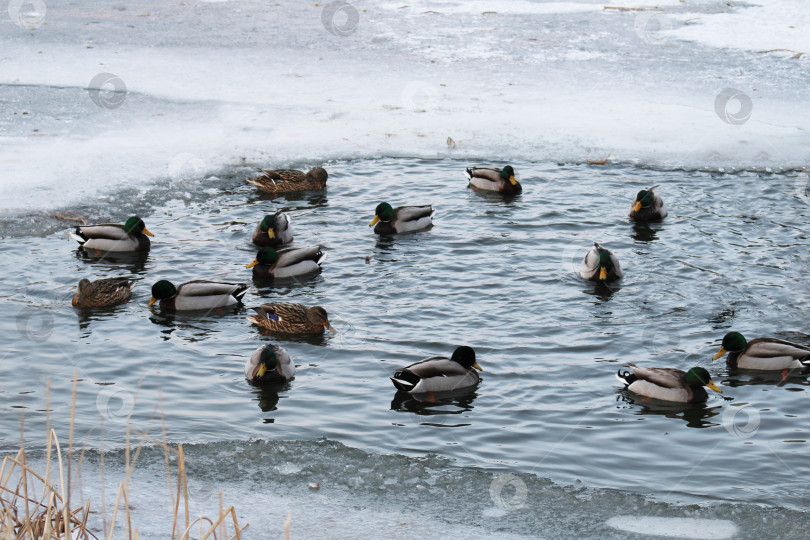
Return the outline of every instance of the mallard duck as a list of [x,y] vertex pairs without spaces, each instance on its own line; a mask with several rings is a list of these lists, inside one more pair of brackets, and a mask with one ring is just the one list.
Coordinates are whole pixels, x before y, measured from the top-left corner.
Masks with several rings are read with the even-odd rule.
[[171,311],[211,309],[239,304],[249,288],[247,284],[238,284],[214,282],[198,280],[185,283],[176,288],[172,283],[166,280],[161,280],[152,285],[152,298],[147,305],[151,306],[160,299],[160,308]]
[[278,250],[268,247],[260,249],[254,261],[246,266],[253,269],[253,279],[285,278],[302,275],[319,271],[320,265],[327,255],[321,251],[322,246],[290,248]]
[[378,205],[375,210],[375,217],[368,226],[372,226],[376,225],[374,232],[382,235],[408,233],[424,229],[432,225],[432,218],[434,211],[430,205],[420,206],[402,206],[395,209],[390,206],[386,201]]
[[290,218],[280,210],[273,215],[268,215],[263,218],[254,231],[252,238],[252,242],[257,245],[264,247],[272,247],[292,242],[293,238],[293,234],[290,222]]
[[313,167],[307,174],[297,170],[262,170],[262,175],[258,177],[246,179],[249,183],[257,187],[262,191],[276,193],[309,190],[320,190],[325,188],[328,175],[326,171],[320,167]]
[[277,333],[298,334],[322,334],[326,328],[336,334],[336,330],[329,324],[327,312],[321,306],[309,307],[294,303],[269,303],[253,309],[259,314],[254,316],[248,316],[248,320],[261,327]]
[[110,278],[100,279],[92,282],[86,278],[81,280],[78,285],[78,292],[72,299],[72,305],[78,307],[87,308],[110,307],[128,301],[131,297],[131,287],[135,283],[127,278]]
[[450,358],[438,356],[427,358],[396,371],[391,381],[398,390],[410,393],[442,392],[466,389],[479,384],[480,378],[476,370],[483,370],[476,361],[475,351],[469,346],[461,346],[455,349]]
[[101,251],[110,252],[145,251],[150,250],[150,241],[148,237],[154,235],[146,229],[143,220],[133,215],[123,225],[115,224],[108,224],[86,225],[76,227],[75,234],[71,234],[72,238],[79,242],[80,246],[86,249],[95,249]]
[[246,362],[244,370],[246,376],[250,381],[260,383],[282,383],[290,380],[294,377],[295,371],[295,366],[287,352],[280,346],[273,344],[265,344],[257,349]]
[[728,353],[726,363],[729,368],[751,369],[758,370],[780,370],[806,367],[804,362],[810,362],[810,347],[775,338],[764,337],[756,338],[748,342],[740,332],[729,332],[724,336],[721,348],[713,357],[713,361]]
[[610,251],[602,247],[596,242],[593,246],[586,255],[580,267],[579,272],[580,276],[587,280],[597,282],[609,282],[617,280],[624,277],[618,259]]
[[651,368],[639,367],[631,363],[627,363],[633,373],[619,370],[617,375],[627,386],[628,390],[645,397],[674,402],[699,403],[708,400],[708,395],[702,386],[706,386],[719,393],[723,392],[712,380],[707,370],[701,367],[693,367],[687,372],[678,369],[668,368]]
[[657,185],[644,190],[640,190],[637,194],[630,212],[629,217],[637,221],[650,221],[659,220],[665,217],[668,213],[666,207],[661,198],[653,190],[659,186]]
[[512,165],[507,165],[503,169],[478,167],[470,167],[465,170],[469,181],[469,185],[476,189],[506,193],[520,193],[522,190],[522,186],[515,178],[515,173]]

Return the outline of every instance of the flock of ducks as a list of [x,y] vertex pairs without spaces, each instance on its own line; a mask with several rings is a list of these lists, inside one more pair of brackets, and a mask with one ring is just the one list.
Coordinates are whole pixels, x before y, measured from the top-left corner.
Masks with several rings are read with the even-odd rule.
[[[321,246],[305,247],[283,247],[294,240],[289,216],[279,211],[263,218],[253,232],[252,241],[259,249],[254,260],[248,266],[257,280],[295,277],[319,271],[325,256]],[[438,356],[427,358],[396,371],[390,379],[397,390],[413,394],[467,391],[480,383],[479,367],[473,348],[460,345],[449,358]],[[700,403],[708,399],[704,386],[721,393],[705,368],[694,367],[685,372],[674,368],[641,367],[628,362],[629,371],[619,370],[618,375],[628,390],[644,397],[673,402]],[[730,332],[723,337],[722,346],[713,359],[727,355],[728,368],[783,371],[810,366],[810,347],[774,338],[759,338],[748,341],[738,332]],[[169,311],[208,310],[240,304],[248,289],[248,284],[192,281],[176,286],[166,279],[153,284],[149,307],[158,302],[161,309]],[[144,252],[149,250],[151,233],[139,217],[131,217],[123,224],[79,225],[72,236],[86,252],[99,257],[110,252]],[[327,311],[321,307],[286,302],[261,304],[247,320],[275,334],[319,334],[327,331],[336,332],[329,322]],[[374,218],[369,225],[380,235],[400,234],[426,230],[432,227],[433,206],[392,206],[384,201],[376,207]],[[276,384],[294,378],[295,366],[287,352],[277,344],[267,344],[258,348],[245,363],[245,375],[251,382]],[[328,174],[322,167],[315,167],[306,173],[295,170],[262,170],[260,176],[246,180],[260,190],[274,194],[325,189]],[[71,304],[83,308],[109,307],[129,300],[134,282],[126,278],[109,278],[95,281],[81,280]],[[503,168],[472,167],[465,169],[470,188],[514,195],[523,191],[511,165]],[[607,284],[623,277],[619,260],[611,251],[595,243],[581,262],[579,274],[585,280]],[[653,187],[637,192],[628,217],[637,221],[658,221],[667,216],[666,206]]]

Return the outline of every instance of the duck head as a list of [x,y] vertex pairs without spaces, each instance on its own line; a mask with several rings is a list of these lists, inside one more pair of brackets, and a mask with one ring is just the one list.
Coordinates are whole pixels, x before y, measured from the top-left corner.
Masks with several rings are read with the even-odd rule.
[[177,289],[172,283],[166,280],[161,280],[152,285],[152,297],[147,306],[152,306],[156,301],[161,300],[173,298],[177,293]]
[[368,226],[373,226],[380,221],[386,222],[390,221],[394,219],[394,210],[389,203],[385,202],[378,204],[375,210],[375,217]]
[[151,232],[146,229],[145,224],[140,218],[136,216],[132,216],[126,220],[123,227],[127,234],[135,236],[142,233],[149,236],[154,236]]
[[711,379],[711,377],[707,370],[701,367],[692,367],[686,374],[685,379],[687,386],[694,387],[706,386],[719,393],[723,392]]

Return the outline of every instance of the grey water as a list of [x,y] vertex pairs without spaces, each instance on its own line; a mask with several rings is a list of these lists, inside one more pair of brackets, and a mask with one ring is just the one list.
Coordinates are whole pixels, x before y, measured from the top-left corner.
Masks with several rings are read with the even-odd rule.
[[[231,441],[331,441],[378,456],[440,456],[462,470],[520,474],[557,483],[636,493],[669,503],[744,502],[801,510],[806,520],[807,377],[802,372],[788,376],[728,371],[722,361],[710,361],[724,333],[733,328],[750,337],[773,335],[806,343],[808,264],[806,222],[810,207],[794,190],[801,174],[727,174],[617,166],[515,162],[525,192],[512,198],[467,189],[463,162],[451,159],[378,159],[324,163],[330,174],[327,191],[270,198],[244,182],[251,168],[235,168],[199,181],[181,196],[159,185],[136,202],[125,198],[102,198],[82,208],[61,208],[58,213],[115,222],[137,209],[154,235],[152,250],[140,260],[88,259],[67,236],[72,223],[39,215],[29,223],[49,222],[49,232],[40,235],[17,232],[2,241],[2,265],[13,270],[0,285],[5,346],[0,366],[1,450],[10,452],[20,444],[20,422],[24,413],[26,447],[43,448],[46,422],[64,432],[69,421],[73,373],[78,373],[75,440],[91,449],[123,448],[127,433],[143,433],[178,444],[213,445]],[[294,280],[253,284],[241,308],[202,315],[165,313],[147,306],[152,282],[167,278],[178,284],[195,278],[251,283],[252,230],[263,215],[282,209],[291,216],[297,245],[321,244],[328,255],[320,274]],[[460,343],[476,348],[483,382],[473,392],[431,402],[397,394],[387,378],[399,367],[430,355],[449,354]],[[614,376],[627,360],[646,366],[706,367],[723,390],[701,405],[655,405],[625,392]],[[251,307],[267,301],[291,301],[324,306],[337,333],[313,338],[267,336],[246,320]],[[270,339],[282,345],[297,363],[296,379],[281,388],[255,388],[245,380],[241,368],[253,350]],[[430,231],[394,237],[377,237],[367,225],[378,202],[435,205],[436,217]],[[85,312],[69,305],[79,279],[129,275],[137,281],[131,302],[111,309]],[[614,251],[624,267],[625,278],[607,287],[581,281],[575,270],[594,240]],[[634,224],[625,217],[636,191],[657,183],[671,214],[661,223]]]

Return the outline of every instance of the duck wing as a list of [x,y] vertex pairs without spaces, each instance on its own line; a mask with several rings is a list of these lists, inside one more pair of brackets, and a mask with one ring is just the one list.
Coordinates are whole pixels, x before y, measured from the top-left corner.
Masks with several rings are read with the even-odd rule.
[[307,316],[307,309],[305,305],[292,303],[267,303],[253,309],[263,318],[270,319],[269,315],[274,315],[286,323],[293,324],[308,324]]
[[127,278],[106,278],[94,281],[90,284],[88,294],[101,296],[113,299],[126,297],[128,299],[131,294],[131,287],[135,283]]
[[446,357],[437,356],[421,360],[402,369],[409,371],[421,379],[426,379],[434,377],[464,376],[468,370],[460,364]]
[[579,271],[580,276],[589,280],[594,279],[598,274],[598,268],[599,254],[596,244],[587,253],[580,266]]
[[324,246],[319,246],[290,248],[282,249],[277,251],[278,259],[275,266],[278,268],[291,266],[304,261],[314,261],[318,264],[325,256],[321,250]]
[[122,225],[118,224],[97,224],[99,225],[81,226],[76,227],[74,238],[81,243],[83,243],[90,239],[101,239],[117,241],[125,240],[129,240],[133,237],[128,234]]
[[288,243],[292,241],[293,237],[292,231],[290,223],[290,218],[280,210],[275,215],[275,236],[283,243]]
[[645,380],[660,386],[674,389],[687,387],[684,371],[672,368],[648,368],[636,366],[635,364],[627,363],[638,380]]
[[417,221],[423,218],[432,216],[433,212],[432,206],[428,205],[422,206],[403,206],[395,209],[395,216],[393,221],[398,222],[402,222]]
[[751,340],[745,350],[743,354],[748,357],[762,358],[787,357],[791,357],[795,359],[801,359],[810,355],[810,346],[793,343],[788,341],[775,338],[762,337]]
[[623,272],[621,266],[617,257],[610,251],[610,256],[613,266],[612,273],[614,273],[616,279],[623,278]]
[[466,169],[468,179],[479,178],[491,181],[492,182],[497,182],[501,181],[501,169],[497,168],[475,167],[470,167]]
[[281,170],[262,170],[263,175],[259,178],[264,178],[274,180],[275,182],[294,181],[302,181],[306,178],[306,174],[298,170],[283,169]]
[[185,283],[179,286],[177,296],[195,297],[206,296],[211,296],[230,295],[239,300],[245,295],[249,287],[246,283],[226,283],[197,280]]

